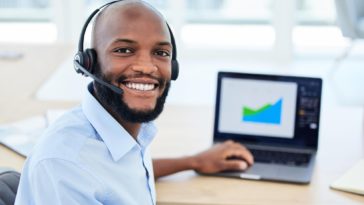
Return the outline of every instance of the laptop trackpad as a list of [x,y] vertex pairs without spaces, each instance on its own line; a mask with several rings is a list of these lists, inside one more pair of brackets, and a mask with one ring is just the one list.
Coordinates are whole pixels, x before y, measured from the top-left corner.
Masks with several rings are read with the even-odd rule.
[[241,178],[254,179],[251,177],[248,176],[259,176],[259,180],[261,178],[275,178],[278,174],[278,165],[270,164],[259,163],[255,163],[254,165],[240,175]]
[[298,167],[273,164],[255,163],[253,166],[239,176],[240,178],[249,179],[259,179],[274,180],[290,182],[304,183],[308,183],[310,180],[311,172],[309,171],[312,171],[312,166],[304,166]]

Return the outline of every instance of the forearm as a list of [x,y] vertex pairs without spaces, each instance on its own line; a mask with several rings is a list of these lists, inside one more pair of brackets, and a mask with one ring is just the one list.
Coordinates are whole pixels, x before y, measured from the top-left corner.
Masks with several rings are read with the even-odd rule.
[[178,172],[186,170],[195,169],[196,165],[196,161],[194,157],[181,157],[181,158],[161,159],[153,159],[153,165],[154,175],[155,179]]
[[[181,171],[188,170],[194,170],[200,173],[204,173],[208,174],[220,172],[226,170],[245,170],[247,167],[252,165],[254,161],[252,154],[242,145],[238,143],[231,141],[226,141],[226,142],[219,144],[214,145],[213,147],[207,150],[192,156],[170,159],[157,159],[153,160],[154,175],[155,179]],[[232,159],[232,157],[236,157],[236,159]]]

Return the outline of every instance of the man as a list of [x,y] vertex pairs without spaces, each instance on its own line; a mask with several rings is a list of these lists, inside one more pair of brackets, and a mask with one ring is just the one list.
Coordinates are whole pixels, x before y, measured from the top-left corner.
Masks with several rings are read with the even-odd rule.
[[[103,9],[96,18],[92,34],[92,47],[97,51],[97,64],[94,74],[103,80],[123,90],[121,96],[98,82],[94,82],[88,86],[88,92],[81,106],[66,114],[48,129],[30,157],[28,158],[23,170],[16,200],[16,204],[56,205],[61,204],[69,205],[78,204],[122,204],[133,205],[156,204],[154,179],[163,176],[184,170],[192,169],[202,173],[212,173],[224,170],[239,169],[243,170],[253,163],[252,155],[242,145],[230,141],[216,146],[202,153],[188,157],[173,159],[157,159],[152,161],[148,150],[148,146],[157,131],[152,122],[162,111],[170,84],[171,74],[171,57],[173,49],[167,25],[162,16],[149,5],[140,1],[121,1],[110,5]],[[238,157],[245,160],[227,160],[231,157]]]

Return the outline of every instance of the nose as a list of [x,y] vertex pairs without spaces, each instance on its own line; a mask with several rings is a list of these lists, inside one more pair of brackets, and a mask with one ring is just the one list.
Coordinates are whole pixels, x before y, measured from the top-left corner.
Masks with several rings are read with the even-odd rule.
[[157,66],[153,63],[152,59],[149,55],[145,54],[144,55],[140,55],[137,60],[132,66],[132,69],[133,71],[145,74],[151,74],[157,71],[158,70]]

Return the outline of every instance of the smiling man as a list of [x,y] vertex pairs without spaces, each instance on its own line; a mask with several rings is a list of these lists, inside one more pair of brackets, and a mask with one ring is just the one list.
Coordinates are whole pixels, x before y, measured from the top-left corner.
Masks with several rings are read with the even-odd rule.
[[[154,179],[163,176],[184,170],[192,169],[202,173],[212,173],[229,169],[244,169],[253,163],[253,158],[247,149],[239,144],[231,141],[217,145],[208,150],[195,155],[181,158],[152,160],[149,151],[148,146],[156,134],[156,129],[152,122],[162,111],[169,90],[172,73],[172,57],[174,50],[170,32],[164,18],[153,8],[144,2],[127,0],[115,2],[103,8],[96,17],[92,34],[92,44],[93,66],[89,66],[89,71],[98,79],[89,85],[87,94],[80,107],[74,109],[63,116],[48,129],[27,160],[23,170],[16,200],[16,205],[45,205],[102,204],[106,205],[117,204],[137,205],[156,204]],[[238,157],[245,160],[227,160],[232,157]],[[109,87],[116,87],[117,92]]]

